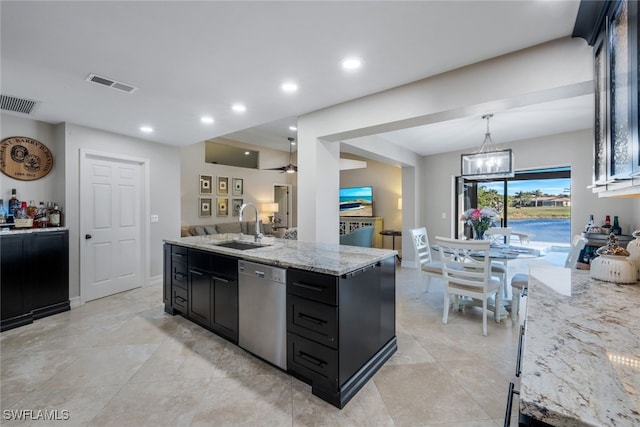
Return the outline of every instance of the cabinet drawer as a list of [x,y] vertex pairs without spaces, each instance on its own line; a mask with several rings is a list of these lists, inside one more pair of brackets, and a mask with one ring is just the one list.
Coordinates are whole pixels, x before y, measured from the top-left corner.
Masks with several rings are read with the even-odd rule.
[[188,273],[186,264],[172,262],[172,286],[180,286],[186,290],[187,288]]
[[213,260],[214,256],[213,253],[189,249],[188,254],[188,262],[189,268],[196,268],[203,271],[209,272],[213,271]]
[[288,331],[293,332],[307,338],[335,349],[338,349],[338,333],[337,329],[338,317],[338,308],[336,307],[312,301],[292,295],[287,295],[287,327]]
[[186,263],[187,261],[188,249],[184,247],[175,245],[172,245],[172,261],[177,262],[182,262]]
[[188,307],[188,293],[187,289],[173,286],[172,290],[173,300],[173,308],[182,312],[186,314]]
[[287,273],[287,293],[323,303],[334,305],[338,305],[337,288],[337,284],[338,278],[334,276],[294,269],[289,269]]
[[314,387],[319,384],[323,388],[336,391],[339,387],[338,368],[338,353],[337,351],[311,341],[292,333],[287,333],[288,341],[287,345],[288,351],[288,370],[293,371],[310,380],[314,383]]

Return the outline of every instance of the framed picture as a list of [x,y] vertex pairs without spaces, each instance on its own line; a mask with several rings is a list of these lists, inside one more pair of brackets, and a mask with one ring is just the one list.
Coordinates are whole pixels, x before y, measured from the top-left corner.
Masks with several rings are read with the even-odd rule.
[[229,194],[229,179],[228,177],[224,177],[218,176],[217,179],[217,194],[220,195],[225,195]]
[[233,178],[233,190],[232,188],[233,195],[243,195],[243,179],[239,178]]
[[216,215],[219,216],[228,216],[229,212],[228,201],[229,199],[224,197],[221,197],[217,198],[217,210]]
[[211,194],[212,192],[212,176],[206,175],[200,175],[199,178],[199,190],[200,194]]
[[212,214],[212,199],[209,197],[203,197],[199,198],[199,216],[202,217],[210,217]]
[[235,216],[239,216],[240,210],[241,207],[243,203],[243,199],[233,199],[232,202],[232,215]]

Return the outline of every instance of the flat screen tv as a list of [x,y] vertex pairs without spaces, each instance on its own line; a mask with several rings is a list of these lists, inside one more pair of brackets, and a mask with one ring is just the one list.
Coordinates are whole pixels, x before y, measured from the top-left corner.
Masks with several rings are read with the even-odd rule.
[[339,195],[340,209],[339,207],[340,216],[354,216],[373,217],[373,192],[371,186],[359,186],[361,187],[340,188]]

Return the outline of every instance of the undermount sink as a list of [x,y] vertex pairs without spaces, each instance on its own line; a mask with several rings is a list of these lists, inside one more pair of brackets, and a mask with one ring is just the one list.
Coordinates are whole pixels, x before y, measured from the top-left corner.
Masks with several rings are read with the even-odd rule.
[[251,242],[241,241],[224,241],[226,242],[214,243],[211,245],[224,247],[239,250],[244,250],[255,249],[267,246],[269,246],[268,244],[264,244]]

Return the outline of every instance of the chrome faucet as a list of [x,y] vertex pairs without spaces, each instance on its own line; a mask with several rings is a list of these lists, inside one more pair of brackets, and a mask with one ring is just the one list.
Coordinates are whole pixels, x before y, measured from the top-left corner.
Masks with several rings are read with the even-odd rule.
[[245,203],[241,205],[239,212],[239,221],[242,222],[243,220],[243,212],[246,207],[251,206],[254,208],[255,212],[255,224],[254,239],[257,243],[263,236],[262,232],[261,234],[260,232],[259,225],[259,217],[258,208],[252,203]]

